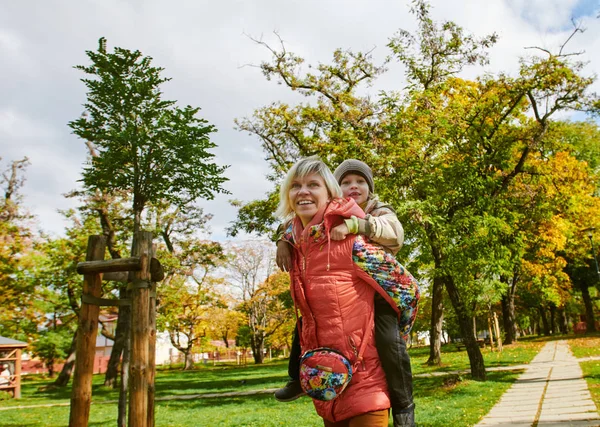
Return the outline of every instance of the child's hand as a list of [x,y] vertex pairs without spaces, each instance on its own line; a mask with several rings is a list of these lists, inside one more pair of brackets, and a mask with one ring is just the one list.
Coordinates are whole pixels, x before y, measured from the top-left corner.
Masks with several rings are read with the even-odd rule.
[[331,239],[336,241],[343,240],[344,240],[349,233],[349,230],[344,221],[343,223],[337,226],[332,229],[330,235],[331,235]]
[[289,244],[283,241],[278,241],[277,244],[276,259],[276,263],[279,268],[283,271],[288,272],[292,267],[292,258],[291,249]]

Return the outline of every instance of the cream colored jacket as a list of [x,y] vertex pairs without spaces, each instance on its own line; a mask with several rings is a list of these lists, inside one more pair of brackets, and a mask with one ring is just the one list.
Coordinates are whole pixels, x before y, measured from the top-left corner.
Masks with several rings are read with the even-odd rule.
[[403,244],[404,236],[404,230],[392,207],[381,202],[375,197],[368,200],[364,210],[366,214],[365,219],[358,219],[359,229],[359,234],[364,235],[375,243],[379,244],[394,255],[400,250]]

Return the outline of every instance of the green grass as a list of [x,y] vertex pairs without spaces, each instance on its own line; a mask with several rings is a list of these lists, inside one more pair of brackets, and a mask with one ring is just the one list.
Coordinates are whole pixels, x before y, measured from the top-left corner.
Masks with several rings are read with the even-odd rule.
[[[596,333],[588,335],[570,339],[569,344],[575,357],[580,358],[590,357],[593,356],[600,357],[600,333]],[[580,365],[589,388],[592,398],[598,409],[600,409],[600,360],[590,361],[580,362]]]
[[600,356],[600,333],[596,333],[588,335],[572,337],[569,341],[570,347],[575,357],[580,358],[588,357],[593,356]]
[[[549,340],[546,338],[526,338],[513,345],[503,347],[503,352],[493,351],[488,347],[481,349],[482,354],[484,358],[486,368],[498,366],[508,366],[529,363],[545,344]],[[445,372],[470,369],[469,360],[465,349],[458,351],[456,345],[452,344],[447,344],[442,346],[442,366],[431,366],[425,365],[429,356],[429,347],[421,347],[410,349],[410,354],[412,363],[413,373],[417,374],[436,372],[440,371]]]
[[597,361],[589,361],[580,363],[581,367],[593,400],[597,408],[600,410],[600,361],[596,360]]
[[[249,396],[162,401],[156,401],[156,425],[182,427],[203,425],[210,426],[321,426],[322,422],[315,412],[311,400],[305,397],[286,404],[276,402],[269,393]],[[488,372],[488,380],[484,382],[470,380],[468,375],[450,375],[435,377],[415,377],[414,385],[417,408],[416,414],[419,426],[466,426],[476,424],[490,409],[521,372]],[[257,366],[238,367],[233,365],[201,366],[194,371],[158,370],[156,382],[157,397],[178,395],[259,390],[281,387],[286,382],[287,360],[280,360]],[[13,427],[21,426],[50,427],[68,425],[69,407],[0,410],[0,426]],[[25,379],[23,386],[23,398],[19,401],[0,399],[0,408],[18,405],[33,405],[69,402],[70,389],[38,391],[51,381],[32,376]],[[415,374],[439,371],[450,371],[468,369],[468,359],[465,351],[457,351],[453,345],[447,345],[442,348],[443,367],[432,367],[424,365],[428,356],[428,348],[410,349]],[[511,365],[529,362],[543,344],[545,340],[530,340],[506,347],[502,354],[483,349],[486,366]],[[115,403],[91,405],[90,426],[115,426],[117,407]],[[118,400],[118,391],[105,388],[102,384],[103,376],[95,375],[93,385],[93,398],[95,402]]]

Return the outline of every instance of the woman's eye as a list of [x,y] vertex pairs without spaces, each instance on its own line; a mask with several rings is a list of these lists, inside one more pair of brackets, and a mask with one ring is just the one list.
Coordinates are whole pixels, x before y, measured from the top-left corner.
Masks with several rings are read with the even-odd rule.
[[300,187],[300,185],[296,183],[293,183],[291,186],[292,189],[296,189]]

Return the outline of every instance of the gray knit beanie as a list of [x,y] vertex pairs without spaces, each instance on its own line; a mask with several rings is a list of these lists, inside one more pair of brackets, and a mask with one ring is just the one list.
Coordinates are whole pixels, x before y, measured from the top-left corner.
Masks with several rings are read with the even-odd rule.
[[334,172],[334,175],[338,182],[339,185],[343,179],[346,175],[351,173],[360,175],[364,177],[367,182],[370,192],[374,194],[374,184],[373,175],[371,169],[368,165],[361,161],[354,159],[347,159],[338,166]]

